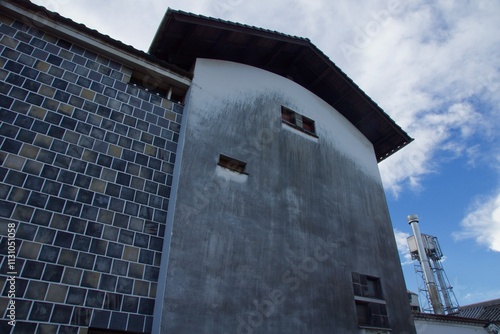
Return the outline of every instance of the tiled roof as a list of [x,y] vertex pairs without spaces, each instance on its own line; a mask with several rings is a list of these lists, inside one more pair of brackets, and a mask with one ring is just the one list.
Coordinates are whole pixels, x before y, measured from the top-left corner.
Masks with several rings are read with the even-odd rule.
[[493,321],[500,321],[500,299],[497,299],[488,301],[485,302],[477,303],[460,307],[460,311],[459,315],[463,317],[478,319]]

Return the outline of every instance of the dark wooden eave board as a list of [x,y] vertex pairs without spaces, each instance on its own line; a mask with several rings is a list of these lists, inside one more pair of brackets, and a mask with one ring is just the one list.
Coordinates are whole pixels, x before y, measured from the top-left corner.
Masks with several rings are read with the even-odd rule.
[[414,140],[394,122],[389,116],[325,55],[307,39],[241,24],[169,9],[164,17],[151,46],[149,52],[153,55],[185,70],[192,69],[197,58],[205,58],[232,61],[261,68],[282,76],[292,79],[324,100],[337,110],[362,132],[374,146],[375,154],[379,162]]

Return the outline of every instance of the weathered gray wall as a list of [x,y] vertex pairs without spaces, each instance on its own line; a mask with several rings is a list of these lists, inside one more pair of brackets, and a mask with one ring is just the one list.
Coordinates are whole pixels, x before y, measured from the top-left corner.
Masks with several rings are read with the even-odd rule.
[[[392,327],[394,333],[411,333],[409,305],[384,194],[371,146],[362,135],[333,109],[291,81],[251,67],[218,61],[198,60],[186,114],[187,124],[176,201],[170,250],[164,249],[169,258],[161,332],[179,333],[356,333],[358,329],[351,279],[351,271],[380,277]],[[318,140],[294,133],[282,126],[280,114],[281,104],[316,120]],[[236,177],[216,166],[220,152],[246,162],[248,177]]]

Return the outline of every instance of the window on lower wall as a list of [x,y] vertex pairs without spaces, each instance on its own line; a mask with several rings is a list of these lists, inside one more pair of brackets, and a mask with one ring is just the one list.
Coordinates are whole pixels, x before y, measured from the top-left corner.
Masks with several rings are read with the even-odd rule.
[[358,319],[358,325],[362,326],[384,328],[389,328],[389,321],[387,313],[385,304],[381,304],[377,303],[360,301],[356,300],[356,308]]
[[299,114],[288,108],[282,106],[281,110],[281,114],[282,122],[298,130],[313,136],[316,137],[315,126],[315,122],[311,119]]
[[352,282],[356,309],[358,320],[358,325],[361,327],[390,328],[389,320],[386,307],[386,303],[384,299],[380,282],[380,278],[372,276],[352,272]]

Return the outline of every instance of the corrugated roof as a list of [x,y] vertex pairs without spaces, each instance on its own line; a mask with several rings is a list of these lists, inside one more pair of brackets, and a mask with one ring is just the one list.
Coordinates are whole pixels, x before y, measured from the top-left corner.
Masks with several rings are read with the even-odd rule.
[[149,52],[157,57],[186,70],[191,70],[197,58],[206,58],[232,61],[258,67],[291,79],[311,91],[331,105],[343,115],[369,139],[374,146],[377,159],[381,161],[406,145],[413,140],[360,88],[322,52],[306,38],[288,35],[274,31],[209,17],[169,9],[162,21],[150,48]]

